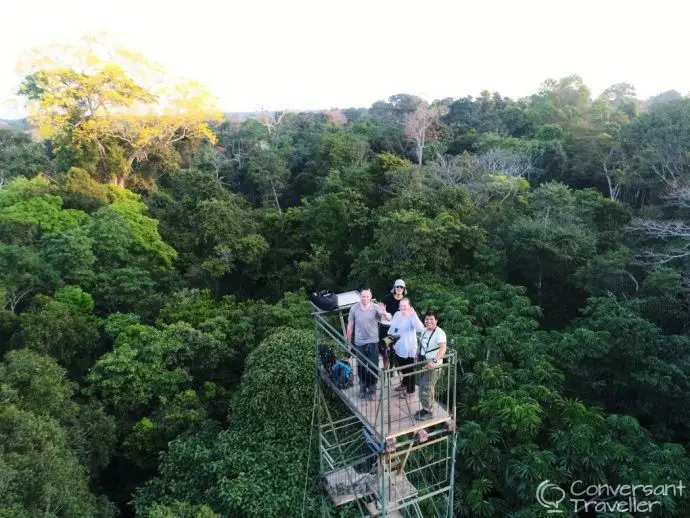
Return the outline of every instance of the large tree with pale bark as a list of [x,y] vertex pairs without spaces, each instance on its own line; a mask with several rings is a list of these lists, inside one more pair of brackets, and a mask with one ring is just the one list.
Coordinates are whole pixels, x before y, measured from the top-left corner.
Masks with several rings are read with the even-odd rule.
[[36,127],[38,136],[51,139],[57,152],[73,165],[77,164],[89,170],[102,181],[125,187],[131,184],[135,174],[151,184],[160,170],[169,171],[177,169],[182,159],[178,149],[185,144],[193,147],[205,139],[215,143],[215,136],[209,126],[209,122],[221,120],[221,112],[215,109],[210,94],[197,82],[173,78],[160,67],[137,54],[99,39],[86,38],[75,44],[33,50],[25,61],[26,75],[18,91],[27,99],[30,122]]

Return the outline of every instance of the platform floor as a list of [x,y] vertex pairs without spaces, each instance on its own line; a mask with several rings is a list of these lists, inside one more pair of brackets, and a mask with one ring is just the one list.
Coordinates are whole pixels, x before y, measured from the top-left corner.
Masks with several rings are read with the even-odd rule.
[[[356,385],[346,389],[337,389],[328,378],[322,367],[320,371],[322,376],[340,396],[345,402],[378,436],[381,441],[447,422],[452,418],[444,406],[437,402],[433,416],[423,421],[416,420],[413,415],[422,408],[419,398],[419,386],[416,387],[415,393],[410,395],[407,399],[402,399],[395,388],[400,385],[400,377],[396,375],[384,382],[383,390],[381,389],[382,379],[377,385],[376,391],[373,399],[359,397],[360,388]],[[355,372],[356,364],[352,367]]]
[[[399,474],[386,472],[384,477],[386,504],[386,516],[403,516],[398,510],[389,511],[388,509],[401,506],[404,500],[417,494],[417,490],[413,484],[408,480],[405,474]],[[372,516],[377,516],[382,513],[376,502],[370,502],[365,505]],[[382,499],[378,498],[379,503]]]
[[[370,495],[374,497],[374,501],[365,503],[366,508],[373,517],[381,514],[380,503],[383,499],[378,493],[379,489],[377,481],[372,475],[359,473],[352,467],[347,467],[332,472],[326,475],[326,483],[327,489],[335,505],[339,506]],[[400,474],[393,472],[384,472],[384,492],[387,509],[401,506],[404,500],[417,494],[417,488],[409,481],[404,473]],[[387,517],[402,516],[399,511],[387,511]]]
[[358,473],[353,467],[350,466],[334,471],[326,475],[326,487],[335,505],[338,506],[346,504],[371,493],[371,489],[367,484],[367,478],[371,475]]
[[[372,517],[381,516],[381,511],[377,509],[374,503],[367,503],[365,506]],[[386,512],[386,518],[405,518],[401,511],[396,509],[396,510]]]
[[359,397],[359,387],[352,387],[345,390],[340,390],[341,394],[351,407],[356,409],[381,438],[391,438],[449,421],[451,417],[444,407],[437,403],[433,417],[424,421],[419,421],[414,418],[414,413],[421,409],[421,403],[419,399],[419,388],[406,400],[400,398],[399,393],[394,391],[394,387],[384,391],[382,395],[378,389],[375,398],[371,400]]

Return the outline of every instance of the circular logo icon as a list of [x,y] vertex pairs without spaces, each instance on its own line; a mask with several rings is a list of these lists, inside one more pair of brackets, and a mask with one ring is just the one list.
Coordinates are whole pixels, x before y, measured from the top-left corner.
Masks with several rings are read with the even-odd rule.
[[559,504],[565,499],[566,495],[565,491],[557,485],[552,483],[548,480],[545,480],[538,485],[536,492],[536,498],[539,504],[548,509],[547,513],[562,513],[563,511],[558,509]]

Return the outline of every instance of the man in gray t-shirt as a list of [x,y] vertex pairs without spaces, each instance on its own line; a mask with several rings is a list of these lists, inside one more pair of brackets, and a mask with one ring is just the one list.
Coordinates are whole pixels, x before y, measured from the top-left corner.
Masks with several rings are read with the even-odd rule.
[[354,345],[359,353],[357,361],[360,386],[360,397],[373,396],[376,384],[376,379],[373,375],[373,371],[378,369],[378,323],[382,316],[381,309],[373,304],[371,290],[365,289],[360,292],[360,302],[355,304],[350,308],[346,332],[348,344],[352,344],[354,335]]

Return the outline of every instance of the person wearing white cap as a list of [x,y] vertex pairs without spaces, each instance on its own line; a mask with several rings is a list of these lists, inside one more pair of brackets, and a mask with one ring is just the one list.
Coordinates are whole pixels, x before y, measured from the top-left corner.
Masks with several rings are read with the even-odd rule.
[[387,370],[389,363],[389,359],[393,359],[394,356],[382,340],[388,335],[390,327],[390,322],[394,315],[398,312],[400,301],[407,296],[407,292],[406,285],[403,279],[397,279],[394,283],[390,293],[385,296],[380,304],[387,314],[387,321],[382,321],[379,326],[379,351],[383,359],[383,368]]

